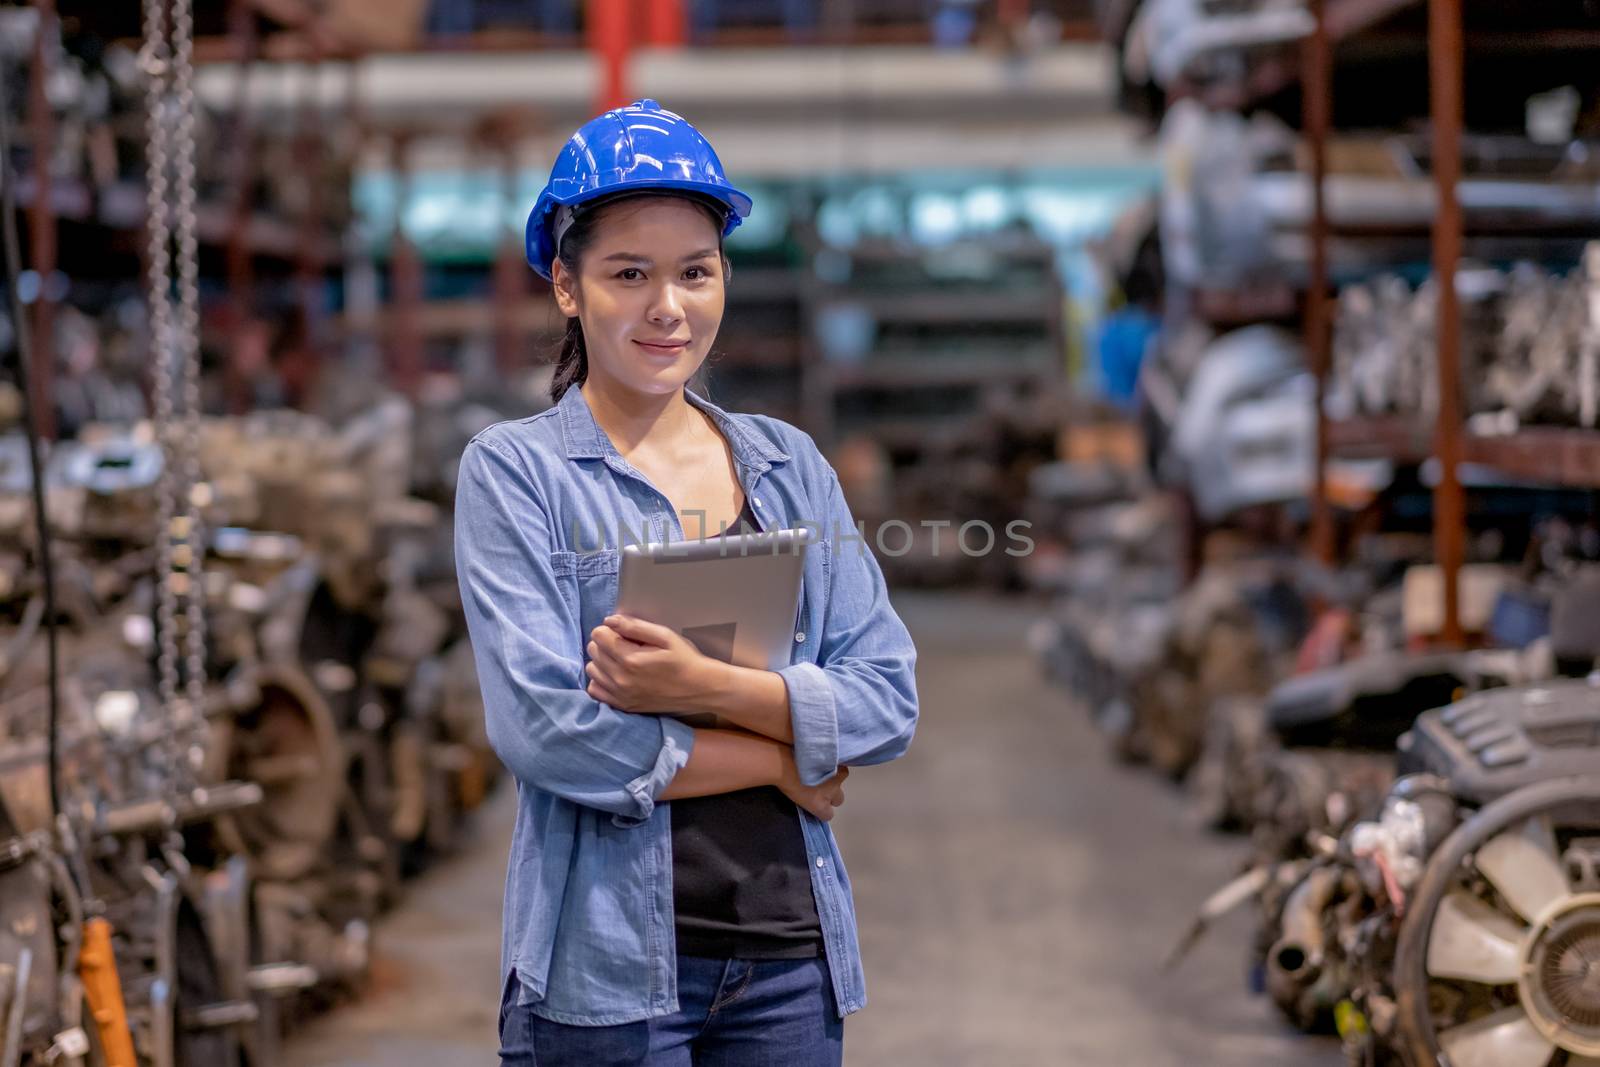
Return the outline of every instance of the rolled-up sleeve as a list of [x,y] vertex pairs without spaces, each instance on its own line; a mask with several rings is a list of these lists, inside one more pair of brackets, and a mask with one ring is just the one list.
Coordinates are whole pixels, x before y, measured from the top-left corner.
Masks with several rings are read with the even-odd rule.
[[469,444],[461,460],[455,512],[455,552],[458,581],[483,695],[488,738],[493,749],[512,774],[527,785],[612,814],[617,826],[635,826],[649,819],[659,794],[689,759],[695,730],[673,717],[627,713],[588,696],[578,616],[553,571],[551,522],[537,486],[522,463],[481,437]]
[[912,741],[919,713],[915,676],[916,650],[906,626],[890,604],[887,585],[879,565],[857,527],[834,471],[828,466],[827,515],[821,528],[832,544],[828,604],[815,662],[797,662],[779,670],[788,690],[795,756],[802,782],[816,786],[835,774],[839,765],[854,766],[885,763],[904,754]]

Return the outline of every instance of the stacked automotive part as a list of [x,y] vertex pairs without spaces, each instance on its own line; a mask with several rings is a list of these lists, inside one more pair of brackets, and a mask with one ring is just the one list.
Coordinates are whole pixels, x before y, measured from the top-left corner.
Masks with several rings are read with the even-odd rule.
[[[143,161],[147,167],[146,317],[134,323],[134,344],[148,346],[150,421],[140,396],[124,403],[105,366],[84,365],[82,406],[61,390],[55,428],[76,435],[40,449],[37,433],[52,411],[20,402],[27,434],[1,437],[0,563],[0,874],[7,932],[0,942],[0,1021],[5,1063],[273,1064],[287,1018],[360,984],[368,971],[372,920],[399,895],[401,877],[451,846],[495,779],[450,561],[449,473],[434,455],[420,485],[440,502],[412,496],[411,405],[396,398],[330,424],[287,410],[234,419],[202,416],[191,8],[181,2],[146,4],[141,74],[147,97]],[[52,368],[31,358],[27,317],[8,307],[24,371]],[[90,351],[98,337],[82,317],[65,310],[55,324]],[[8,225],[14,204],[7,139],[0,138]],[[15,242],[7,243],[8,291],[18,294]]]
[[1264,964],[1269,989],[1290,1016],[1307,1026],[1340,1014],[1340,1028],[1368,1063],[1397,1052],[1411,1062],[1544,1065],[1564,1051],[1567,1063],[1588,1063],[1597,1053],[1592,973],[1596,907],[1595,831],[1600,825],[1600,762],[1595,727],[1600,718],[1600,683],[1591,680],[1485,693],[1425,714],[1402,740],[1401,776],[1376,819],[1358,823],[1312,858],[1276,868],[1271,877],[1284,888],[1268,916]]
[[[90,818],[83,829],[92,896],[117,931],[116,956],[134,1020],[146,1009],[134,994],[148,984],[138,960],[202,968],[185,1010],[200,1011],[206,1028],[235,1027],[269,1017],[250,996],[358,983],[367,967],[369,924],[398,895],[400,875],[456,843],[464,814],[479,805],[497,772],[486,742],[450,564],[447,518],[436,505],[406,495],[410,466],[405,406],[400,404],[351,422],[339,435],[310,417],[287,413],[205,423],[207,507],[205,721],[189,734],[172,733],[148,677],[158,631],[153,622],[154,561],[147,533],[163,461],[159,448],[124,435],[61,447],[51,467],[65,676],[61,742],[65,806]],[[35,568],[23,557],[6,589],[11,624],[0,699],[9,742],[0,794],[24,860],[49,830],[42,609]],[[4,501],[13,543],[26,544],[27,499],[13,494]],[[29,1024],[24,1049],[61,1030]],[[61,1003],[55,993],[28,998],[29,1011]],[[48,974],[43,954],[33,953],[34,975]],[[251,1027],[251,1041],[268,1041],[271,1033]]]
[[[1475,270],[1458,281],[1466,308],[1466,411],[1487,428],[1510,432],[1523,425],[1569,425],[1595,429],[1600,398],[1600,322],[1596,322],[1596,285],[1600,283],[1600,245],[1586,247],[1581,265],[1562,275],[1551,274],[1531,263],[1521,263],[1507,271]],[[1344,418],[1379,415],[1432,416],[1437,410],[1435,310],[1438,296],[1431,280],[1414,289],[1402,278],[1391,275],[1348,286],[1340,292],[1333,341],[1333,366],[1326,399],[1330,412]]]

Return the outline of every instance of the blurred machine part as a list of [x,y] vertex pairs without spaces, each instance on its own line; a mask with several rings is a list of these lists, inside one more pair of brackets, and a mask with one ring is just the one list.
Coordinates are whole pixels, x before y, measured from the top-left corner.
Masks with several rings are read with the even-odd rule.
[[1172,428],[1164,480],[1189,487],[1201,518],[1211,522],[1250,506],[1304,499],[1309,493],[1315,457],[1314,383],[1303,367],[1300,345],[1294,338],[1270,326],[1253,326],[1227,334],[1210,344],[1186,385],[1182,404]]
[[[1467,410],[1486,432],[1506,434],[1524,425],[1549,424],[1594,428],[1600,412],[1600,363],[1595,356],[1600,329],[1595,305],[1600,288],[1600,244],[1585,247],[1582,267],[1558,276],[1526,262],[1505,271],[1478,270],[1457,277],[1467,321],[1463,335]],[[1431,279],[1415,289],[1399,276],[1382,276],[1341,290],[1333,341],[1333,365],[1327,401],[1330,414],[1339,418],[1396,413],[1430,418],[1437,407],[1434,312],[1438,301]]]
[[1400,777],[1375,816],[1328,837],[1310,857],[1279,864],[1269,874],[1261,897],[1267,919],[1258,945],[1269,991],[1291,1020],[1306,1028],[1338,1028],[1352,1057],[1375,1063],[1525,1064],[1582,1063],[1597,1053],[1586,970],[1600,887],[1594,851],[1600,817],[1600,690],[1593,679],[1485,691],[1423,715],[1400,743]]

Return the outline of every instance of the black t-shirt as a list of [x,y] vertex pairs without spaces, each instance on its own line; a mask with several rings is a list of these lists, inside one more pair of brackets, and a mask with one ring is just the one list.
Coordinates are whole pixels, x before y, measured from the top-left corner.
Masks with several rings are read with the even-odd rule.
[[[675,923],[678,953],[718,958],[779,959],[817,957],[821,950],[821,930],[812,890],[807,855],[796,805],[776,787],[768,786],[709,796],[677,799],[671,802]],[[730,533],[755,532],[759,527],[747,501]]]

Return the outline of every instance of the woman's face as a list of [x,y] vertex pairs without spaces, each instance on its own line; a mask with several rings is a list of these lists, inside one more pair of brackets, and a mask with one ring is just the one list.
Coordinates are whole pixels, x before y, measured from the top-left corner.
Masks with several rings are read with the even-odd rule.
[[663,394],[682,388],[704,361],[717,334],[726,301],[718,229],[705,210],[677,196],[632,198],[600,209],[593,239],[582,255],[577,279],[558,258],[553,267],[556,300],[563,314],[579,317],[584,333],[590,377],[600,374],[640,392]]

